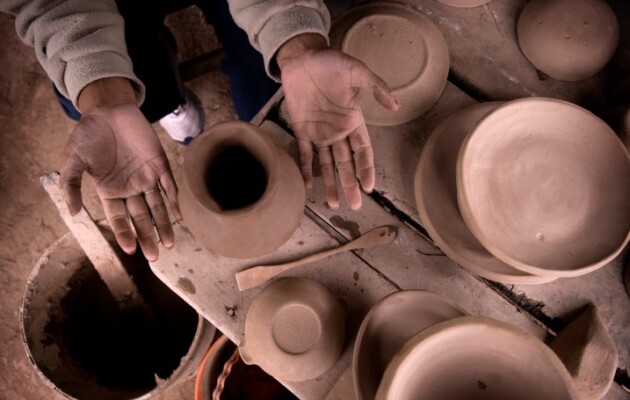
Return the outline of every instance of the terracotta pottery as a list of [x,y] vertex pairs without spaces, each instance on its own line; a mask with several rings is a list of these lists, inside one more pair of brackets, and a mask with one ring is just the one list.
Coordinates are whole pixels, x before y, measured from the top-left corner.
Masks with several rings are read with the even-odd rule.
[[543,98],[525,98],[505,103],[482,119],[468,135],[460,150],[457,163],[457,189],[459,207],[466,223],[476,237],[490,253],[509,265],[526,272],[543,276],[567,277],[585,274],[605,265],[621,251],[630,238],[630,157],[619,139],[608,125],[589,112],[573,104],[558,100]]
[[436,103],[445,88],[449,67],[449,54],[445,39],[437,27],[425,16],[411,7],[392,3],[371,3],[352,8],[337,18],[333,24],[330,34],[331,46],[353,56],[362,61],[388,84],[402,106],[400,110],[395,112],[384,108],[374,99],[372,93],[363,93],[361,99],[361,107],[366,123],[373,125],[395,125],[410,121],[422,115]]
[[468,8],[477,7],[491,2],[493,0],[435,0],[437,1],[444,4],[455,7],[462,8]]
[[302,381],[318,377],[332,367],[342,353],[345,337],[346,303],[332,295],[325,287],[315,281],[299,278],[287,278],[276,282],[264,289],[253,301],[247,313],[245,324],[245,338],[239,347],[243,361],[247,364],[255,364],[277,379],[287,381]]
[[604,397],[612,385],[618,362],[618,354],[615,346],[595,306],[590,304],[586,310],[557,335],[550,346],[566,366],[574,381],[574,387],[584,399],[599,399]]
[[544,399],[549,400],[578,399],[569,374],[559,358],[539,339],[504,322],[477,316],[464,316],[428,327],[409,340],[388,366],[375,399],[402,400],[453,400],[466,399],[489,400],[502,399],[519,400]]
[[517,36],[520,49],[528,60],[538,69],[553,78],[565,81],[577,81],[589,78],[604,68],[615,52],[619,41],[619,25],[613,11],[604,0],[532,0],[527,3],[517,22]]
[[353,369],[354,385],[358,400],[373,400],[380,381],[389,363],[402,348],[409,339],[422,330],[437,323],[470,314],[452,300],[442,296],[428,292],[416,290],[408,290],[393,293],[379,301],[368,313],[361,324],[355,344],[353,355]]
[[240,121],[218,123],[194,140],[185,150],[183,169],[184,177],[179,196],[179,201],[185,224],[199,242],[213,252],[233,258],[249,258],[266,254],[278,248],[289,239],[300,223],[305,205],[305,187],[298,167],[288,154],[274,145],[272,141],[256,126]]
[[630,256],[626,258],[625,266],[624,281],[627,294],[630,296]]
[[457,199],[456,168],[458,152],[466,136],[478,121],[499,106],[502,102],[491,102],[473,105],[452,115],[438,126],[432,133],[423,148],[414,178],[416,204],[421,221],[433,240],[446,255],[460,265],[475,274],[487,279],[505,283],[542,283],[551,281],[556,278],[538,276],[521,271],[502,262],[485,249],[468,228],[461,215]]

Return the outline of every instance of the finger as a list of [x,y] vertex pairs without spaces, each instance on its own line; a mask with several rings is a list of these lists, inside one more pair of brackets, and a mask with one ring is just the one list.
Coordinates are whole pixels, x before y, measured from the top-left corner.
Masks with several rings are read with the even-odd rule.
[[156,229],[161,242],[167,248],[172,248],[174,244],[174,235],[167,209],[160,192],[159,188],[155,188],[144,192],[146,193],[144,195],[146,204],[147,204]]
[[162,188],[167,199],[171,210],[177,220],[182,220],[183,218],[179,207],[178,198],[178,189],[174,178],[170,169],[162,175],[159,180],[159,183]]
[[332,153],[330,147],[323,147],[318,150],[318,155],[320,167],[328,204],[331,209],[337,209],[339,206],[339,200],[336,185],[335,169],[334,169]]
[[332,149],[333,154],[337,171],[345,196],[347,203],[352,210],[358,210],[362,204],[361,194],[355,173],[353,159],[348,140],[344,139],[333,144]]
[[158,254],[157,238],[155,233],[152,219],[149,210],[145,201],[144,196],[140,195],[130,196],[126,201],[126,205],[133,224],[134,225],[140,246],[147,260],[152,261],[157,260]]
[[375,183],[375,176],[374,157],[373,150],[367,129],[364,123],[362,124],[349,135],[350,146],[354,154],[354,163],[357,175],[362,187],[366,192],[370,192],[374,189]]
[[87,168],[87,166],[75,151],[68,150],[60,173],[60,179],[59,184],[69,209],[71,215],[75,215],[80,211],[83,206],[81,195],[81,186],[82,174]]
[[106,217],[119,245],[127,254],[133,254],[136,250],[136,238],[129,221],[126,207],[124,201],[121,199],[103,199],[101,200]]
[[401,106],[389,87],[389,86],[384,80],[374,73],[361,61],[354,59],[354,62],[351,67],[353,71],[352,76],[352,86],[361,88],[362,90],[371,91],[376,101],[386,108],[395,111],[399,110]]
[[312,188],[313,174],[312,170],[313,154],[312,146],[310,142],[306,140],[298,139],[297,140],[300,162],[300,166],[304,180],[306,188],[310,190]]

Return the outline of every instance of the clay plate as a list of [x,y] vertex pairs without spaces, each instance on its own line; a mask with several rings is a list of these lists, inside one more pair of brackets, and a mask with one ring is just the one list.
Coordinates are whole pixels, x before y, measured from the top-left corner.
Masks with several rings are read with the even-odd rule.
[[363,93],[361,99],[361,107],[366,123],[373,125],[395,125],[410,121],[423,114],[437,102],[445,87],[449,68],[449,54],[445,40],[437,27],[425,16],[411,7],[392,3],[372,3],[352,8],[335,20],[330,33],[331,46],[355,57],[362,61],[374,72],[386,81],[403,107],[396,112],[385,109],[373,98],[372,93]]
[[467,399],[489,400],[494,399],[526,400],[535,399],[574,400],[578,398],[572,386],[570,375],[558,357],[539,339],[504,322],[477,316],[464,316],[434,325],[422,331],[411,339],[389,364],[378,390],[376,399],[401,400],[413,399],[418,400]]
[[603,266],[618,254],[630,239],[630,158],[622,143],[609,126],[589,112],[571,103],[548,98],[525,98],[506,103],[482,119],[468,135],[460,150],[457,163],[457,190],[459,207],[467,225],[484,247],[503,262],[528,273],[544,276],[564,277],[582,275]]
[[379,301],[368,313],[361,324],[355,344],[353,355],[353,373],[355,390],[358,400],[373,400],[380,381],[389,363],[409,339],[422,330],[437,323],[470,314],[450,299],[428,292],[416,290],[408,290],[393,293]]
[[447,256],[463,267],[475,274],[490,280],[506,283],[522,283],[530,284],[548,282],[556,278],[533,275],[519,270],[506,264],[495,257],[485,249],[468,228],[461,215],[457,200],[456,167],[458,152],[467,134],[480,119],[498,107],[502,102],[490,102],[471,106],[452,115],[437,127],[424,145],[416,171],[414,183],[416,203],[420,219],[434,241]]

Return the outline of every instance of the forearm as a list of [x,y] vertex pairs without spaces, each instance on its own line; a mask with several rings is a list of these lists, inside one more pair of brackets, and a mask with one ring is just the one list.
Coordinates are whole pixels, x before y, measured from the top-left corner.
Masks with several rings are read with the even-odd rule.
[[77,106],[79,94],[89,83],[105,78],[117,77],[126,78],[132,85],[138,105],[144,100],[144,87],[134,74],[132,63],[127,53],[124,32],[124,22],[118,11],[114,0],[66,1],[34,0],[3,0],[0,4],[0,9],[16,16],[16,31],[21,40],[33,48],[40,63],[59,91]]

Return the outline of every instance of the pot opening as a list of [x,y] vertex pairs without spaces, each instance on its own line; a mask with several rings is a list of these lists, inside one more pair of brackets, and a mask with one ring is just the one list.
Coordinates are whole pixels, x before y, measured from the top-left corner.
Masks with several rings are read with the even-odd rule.
[[232,145],[219,149],[209,163],[205,175],[206,191],[222,210],[232,210],[244,208],[258,202],[267,189],[268,177],[266,169],[262,162],[245,147],[237,145]]

